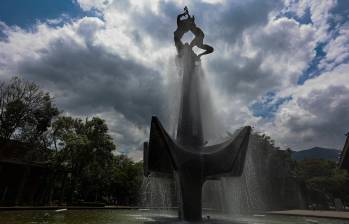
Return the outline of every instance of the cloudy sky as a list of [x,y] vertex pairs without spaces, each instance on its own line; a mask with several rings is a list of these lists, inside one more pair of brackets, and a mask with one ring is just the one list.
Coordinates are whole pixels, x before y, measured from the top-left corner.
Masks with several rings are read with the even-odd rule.
[[290,147],[297,150],[318,146],[340,149],[344,145],[345,134],[349,129],[349,0],[325,0],[321,1],[303,0],[197,0],[193,1],[151,0],[38,0],[32,1],[2,0],[0,4],[0,80],[6,80],[16,75],[34,81],[54,96],[56,105],[70,116],[100,116],[108,122],[110,132],[118,146],[119,152],[128,153],[132,156],[140,155],[139,147],[147,138],[151,114],[155,114],[165,120],[168,112],[166,96],[170,72],[168,68],[172,62],[176,53],[173,43],[173,32],[176,28],[175,18],[186,4],[191,12],[196,16],[196,23],[206,32],[205,41],[216,48],[214,53],[201,60],[209,81],[216,110],[226,129],[231,131],[243,125],[252,125],[257,130],[267,133],[282,147]]

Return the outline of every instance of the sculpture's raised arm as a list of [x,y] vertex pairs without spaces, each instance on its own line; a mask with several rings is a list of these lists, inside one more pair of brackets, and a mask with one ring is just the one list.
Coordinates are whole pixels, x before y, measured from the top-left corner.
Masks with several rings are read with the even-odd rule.
[[180,23],[182,22],[181,18],[186,15],[188,15],[188,19],[190,17],[189,12],[187,7],[185,5],[184,12],[178,15],[177,18],[177,26],[178,26],[182,25]]
[[[175,32],[174,33],[174,41],[178,52],[180,52],[180,51],[183,47],[184,46],[181,40],[181,39],[184,34],[185,33],[189,31],[188,21],[191,17],[190,18],[189,12],[187,7],[185,7],[184,10],[184,12],[178,15],[177,18],[177,28]],[[180,19],[185,16],[186,16],[187,14],[188,18],[184,19]]]

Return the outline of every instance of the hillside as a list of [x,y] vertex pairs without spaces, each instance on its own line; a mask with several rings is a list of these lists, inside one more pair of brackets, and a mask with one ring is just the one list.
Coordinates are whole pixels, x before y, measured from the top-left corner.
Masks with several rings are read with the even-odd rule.
[[296,160],[313,159],[322,159],[334,161],[337,161],[340,155],[341,151],[336,149],[323,148],[319,147],[314,147],[309,149],[298,151],[293,151],[292,154],[292,159]]

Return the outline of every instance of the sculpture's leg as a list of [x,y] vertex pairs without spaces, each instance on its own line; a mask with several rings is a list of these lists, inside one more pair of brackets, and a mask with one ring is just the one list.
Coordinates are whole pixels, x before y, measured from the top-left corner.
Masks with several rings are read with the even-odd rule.
[[195,46],[196,46],[201,49],[205,50],[204,52],[198,55],[199,58],[203,55],[212,53],[214,50],[214,48],[206,44],[203,44],[204,36],[196,36],[192,41],[190,44],[191,49],[192,48]]
[[179,181],[180,193],[181,200],[180,209],[180,215],[183,220],[190,221],[202,221],[202,210],[201,206],[202,198],[202,181],[199,174],[195,176],[187,172],[181,172],[176,174]]
[[201,57],[203,55],[212,53],[214,51],[213,47],[210,46],[206,44],[201,44],[203,45],[199,45],[198,47],[206,51],[198,55],[198,57]]

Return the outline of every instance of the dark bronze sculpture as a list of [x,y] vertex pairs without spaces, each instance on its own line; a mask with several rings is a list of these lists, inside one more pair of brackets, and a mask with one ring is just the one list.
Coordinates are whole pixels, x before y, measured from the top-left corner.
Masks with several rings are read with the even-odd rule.
[[[182,92],[176,140],[172,139],[162,126],[159,120],[155,117],[152,118],[149,142],[144,143],[144,169],[146,177],[151,173],[174,178],[177,184],[177,192],[179,200],[179,217],[187,221],[200,221],[202,217],[201,199],[202,195],[202,187],[205,181],[209,179],[215,179],[224,176],[241,176],[251,129],[249,126],[242,128],[235,137],[217,145],[206,146],[202,128],[202,123],[199,92],[195,83],[195,62],[200,56],[213,52],[213,48],[208,45],[203,44],[204,35],[200,28],[196,27],[194,21],[194,17],[190,16],[186,7],[184,12],[177,17],[178,28],[174,33],[174,41],[180,57],[180,65],[183,70]],[[182,44],[181,39],[182,35],[190,30],[196,35],[191,44]],[[197,56],[192,50],[193,45],[207,50]],[[182,20],[180,18],[187,15],[189,18]]]
[[[186,6],[184,9],[184,13],[178,15],[177,18],[177,28],[175,32],[174,33],[174,39],[177,50],[179,53],[184,46],[181,40],[181,39],[186,32],[190,31],[194,34],[194,38],[189,45],[192,49],[195,45],[196,46],[201,49],[205,50],[204,52],[199,54],[198,57],[199,58],[203,55],[211,53],[214,51],[213,47],[203,43],[204,38],[204,34],[202,30],[195,24],[195,19],[194,15],[192,16],[191,17],[188,10]],[[186,20],[181,18],[187,16]]]

